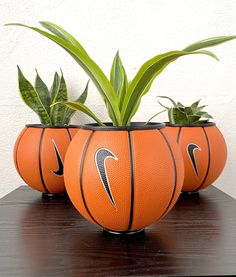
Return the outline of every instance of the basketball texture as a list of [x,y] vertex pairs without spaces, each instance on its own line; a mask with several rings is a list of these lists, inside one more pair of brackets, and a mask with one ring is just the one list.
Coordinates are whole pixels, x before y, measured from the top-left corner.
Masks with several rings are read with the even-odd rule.
[[225,141],[221,133],[214,123],[209,123],[204,125],[180,126],[170,125],[165,128],[164,132],[169,134],[179,145],[181,149],[183,157],[185,170],[183,189],[181,190],[184,192],[195,192],[205,188],[213,183],[220,175],[225,165],[227,157],[227,149]]
[[110,231],[125,232],[136,231],[145,227],[164,216],[173,206],[177,200],[182,188],[183,176],[183,166],[182,155],[175,141],[171,139],[168,134],[164,134],[162,130],[163,125],[152,126],[140,128],[134,126],[126,127],[97,127],[86,125],[80,129],[72,141],[68,149],[65,160],[65,181],[67,192],[72,202],[78,211],[88,220]]
[[72,138],[78,130],[77,126],[67,127],[42,127],[42,125],[27,125],[19,135],[15,144],[14,151],[14,162],[18,173],[24,181],[26,183],[35,190],[46,193],[61,193],[65,192],[64,177],[63,179],[64,171],[64,167],[63,163],[66,152]]

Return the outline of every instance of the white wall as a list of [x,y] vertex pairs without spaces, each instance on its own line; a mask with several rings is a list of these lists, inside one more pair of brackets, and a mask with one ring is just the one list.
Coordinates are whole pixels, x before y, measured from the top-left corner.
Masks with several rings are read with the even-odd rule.
[[[35,66],[49,85],[52,80],[53,72],[60,67],[63,69],[72,97],[82,90],[88,78],[75,62],[64,51],[48,40],[31,31],[21,28],[2,27],[4,23],[13,22],[21,22],[34,25],[40,20],[48,20],[56,23],[66,28],[80,40],[97,63],[108,73],[115,52],[119,49],[129,77],[133,76],[141,64],[150,57],[169,50],[180,49],[195,41],[212,36],[236,34],[236,0],[228,0],[118,0],[114,1],[110,0],[49,0],[0,0],[0,81],[1,89],[0,112],[0,197],[23,183],[16,173],[12,159],[12,151],[15,139],[25,123],[38,123],[38,119],[21,101],[18,94],[16,65],[19,64],[28,78],[33,80],[35,74],[34,70]],[[143,100],[141,107],[135,119],[140,120],[147,119],[160,109],[156,102],[156,95],[168,95],[187,104],[202,97],[204,104],[209,104],[209,112],[214,115],[215,120],[224,134],[228,144],[229,155],[227,165],[224,172],[215,184],[221,189],[231,195],[236,197],[236,90],[236,40],[213,49],[220,58],[219,63],[208,57],[200,56],[185,57],[170,65],[155,82],[150,92]],[[104,107],[95,88],[91,84],[88,104],[103,120],[107,120]],[[79,113],[74,121],[81,123],[91,121]],[[166,120],[164,114],[158,120]]]

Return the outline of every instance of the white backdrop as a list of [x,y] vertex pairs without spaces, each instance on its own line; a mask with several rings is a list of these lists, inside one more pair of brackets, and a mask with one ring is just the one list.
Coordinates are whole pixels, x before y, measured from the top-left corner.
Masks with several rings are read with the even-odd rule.
[[[0,112],[0,181],[0,197],[12,190],[23,183],[16,173],[12,158],[12,152],[15,140],[17,136],[26,123],[38,123],[38,118],[21,101],[18,94],[16,64],[20,65],[27,78],[33,81],[36,67],[47,85],[51,84],[54,71],[62,67],[69,89],[72,98],[82,91],[88,78],[75,62],[61,49],[53,43],[37,34],[22,28],[3,27],[3,24],[10,22],[20,22],[35,25],[41,20],[46,20],[54,22],[62,26],[76,36],[96,62],[109,74],[112,59],[118,48],[129,77],[133,77],[138,68],[142,63],[156,54],[172,50],[181,49],[191,43],[209,37],[221,35],[236,35],[236,0],[230,0],[101,0],[49,0],[0,0],[0,81],[1,89]],[[214,185],[236,198],[236,77],[236,40],[212,49],[220,57],[220,63],[206,56],[192,56],[181,58],[176,62],[170,65],[154,83],[149,94],[144,97],[140,109],[135,118],[137,120],[146,120],[160,109],[156,100],[156,95],[167,95],[188,104],[200,98],[204,99],[202,104],[209,104],[208,110],[212,115],[225,136],[228,146],[229,157],[225,171]],[[103,104],[95,87],[91,84],[87,103],[94,112],[104,120],[107,120]],[[78,114],[73,121],[81,124],[90,121],[86,116]],[[158,120],[166,120],[165,115],[161,115]]]

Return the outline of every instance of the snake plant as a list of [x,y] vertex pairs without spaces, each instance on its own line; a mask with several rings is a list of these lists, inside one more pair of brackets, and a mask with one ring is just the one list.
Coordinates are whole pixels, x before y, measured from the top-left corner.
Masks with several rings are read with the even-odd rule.
[[[157,55],[144,63],[140,68],[132,80],[128,81],[126,72],[118,53],[116,55],[113,62],[109,79],[86,51],[79,41],[64,29],[57,25],[46,21],[39,22],[47,31],[38,28],[16,23],[7,24],[7,25],[22,26],[33,30],[53,41],[61,47],[72,56],[77,63],[81,66],[91,79],[97,88],[107,108],[108,114],[112,121],[114,126],[125,126],[130,125],[131,120],[137,111],[141,102],[142,97],[148,92],[155,78],[164,70],[166,66],[178,59],[179,57],[196,54],[201,54],[210,56],[218,60],[217,56],[212,52],[201,49],[218,45],[236,38],[236,36],[224,36],[211,38],[200,41],[190,45],[182,50],[176,50]],[[99,125],[104,125],[89,108],[80,102],[68,101],[64,101],[64,105],[70,108],[84,112],[98,122]]]
[[[62,104],[54,105],[54,103],[68,101],[67,87],[62,71],[61,76],[55,71],[53,83],[49,91],[46,85],[41,78],[36,70],[35,84],[33,85],[25,78],[18,65],[18,77],[19,89],[20,95],[25,104],[29,107],[39,116],[40,120],[43,125],[69,125],[71,119],[75,112],[76,111]],[[84,91],[77,100],[74,101],[74,104],[78,102],[83,103],[86,101],[88,89],[88,82]]]
[[177,103],[172,99],[170,97],[164,96],[158,96],[161,98],[165,98],[169,100],[172,104],[172,106],[170,107],[165,106],[161,103],[158,101],[161,106],[165,108],[168,112],[168,114],[169,122],[173,124],[187,124],[185,125],[194,124],[204,124],[208,123],[209,119],[213,118],[210,114],[202,110],[206,107],[206,105],[200,106],[199,107],[200,101],[201,100],[195,101],[192,105],[188,106],[184,106],[182,103],[178,102]]

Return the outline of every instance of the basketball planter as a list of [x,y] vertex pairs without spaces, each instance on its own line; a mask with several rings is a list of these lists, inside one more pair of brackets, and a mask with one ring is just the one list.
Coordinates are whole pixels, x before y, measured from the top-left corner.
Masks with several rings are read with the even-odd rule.
[[172,123],[166,123],[165,132],[169,134],[179,145],[183,156],[185,171],[184,177],[183,192],[196,192],[209,186],[219,177],[225,165],[227,156],[227,149],[225,141],[222,134],[213,122],[209,122],[208,119],[213,117],[206,112],[202,111],[205,106],[199,106],[199,100],[188,107],[183,106],[180,102],[176,103],[171,99],[174,107],[168,108],[169,119]]
[[21,177],[28,185],[34,189],[44,193],[49,193],[53,194],[65,192],[64,177],[63,179],[64,169],[64,159],[67,149],[72,138],[78,130],[78,126],[59,127],[51,126],[45,126],[34,124],[36,125],[26,125],[16,141],[14,151],[14,160],[16,169]]
[[210,122],[206,124],[192,125],[177,125],[167,124],[166,131],[168,133],[175,138],[181,149],[184,161],[185,171],[183,188],[182,192],[195,192],[205,188],[212,184],[220,175],[225,165],[227,156],[227,150],[225,141],[221,133],[214,123]]
[[182,156],[176,143],[167,135],[163,133],[164,124],[155,124],[143,125],[137,123],[126,127],[115,127],[113,126],[101,127],[94,124],[83,126],[74,137],[68,149],[65,160],[65,181],[67,193],[77,210],[88,220],[112,232],[123,233],[121,232],[130,233],[137,232],[161,218],[171,209],[177,200],[182,188],[183,176],[183,165]]
[[218,60],[215,54],[205,49],[206,48],[218,45],[236,38],[236,36],[224,36],[211,38],[196,42],[186,47],[182,50],[176,50],[157,55],[143,63],[133,79],[129,80],[118,52],[115,55],[110,72],[109,79],[77,39],[61,27],[51,22],[41,21],[40,25],[45,29],[38,28],[17,23],[7,24],[25,27],[32,30],[51,40],[65,50],[79,64],[95,85],[103,100],[112,123],[104,124],[89,107],[80,101],[69,101],[63,97],[53,103],[53,107],[64,106],[71,109],[82,111],[96,121],[99,126],[93,125],[88,125],[79,130],[68,149],[65,161],[65,179],[67,191],[76,208],[90,221],[108,230],[116,232],[135,232],[157,220],[167,213],[176,201],[182,186],[183,172],[182,155],[176,143],[166,134],[162,130],[163,125],[139,124],[131,124],[132,118],[137,112],[143,96],[148,93],[155,78],[171,63],[184,56],[204,54]]
[[[63,174],[64,170],[63,165],[65,154],[72,138],[78,130],[78,126],[69,125],[70,120],[75,111],[62,105],[52,105],[62,98],[67,100],[67,93],[66,84],[63,75],[59,76],[56,72],[50,92],[37,73],[35,83],[35,87],[26,79],[18,66],[19,89],[21,97],[27,105],[36,112],[39,117],[42,124],[37,124],[27,125],[19,136],[15,144],[14,153],[14,158],[15,166],[19,174],[26,183],[31,187],[41,192],[49,194],[57,194],[65,192],[65,188]],[[84,102],[87,96],[88,84],[84,91],[77,101]]]

